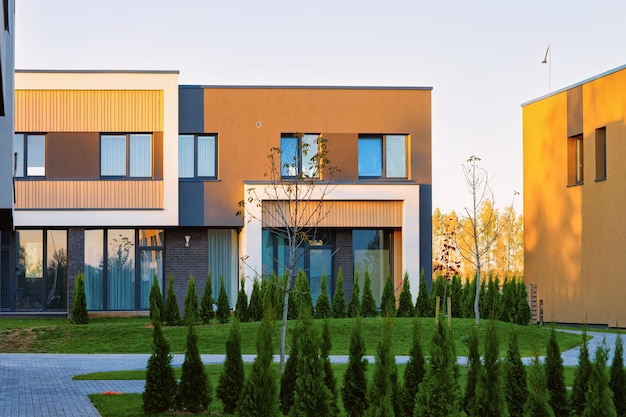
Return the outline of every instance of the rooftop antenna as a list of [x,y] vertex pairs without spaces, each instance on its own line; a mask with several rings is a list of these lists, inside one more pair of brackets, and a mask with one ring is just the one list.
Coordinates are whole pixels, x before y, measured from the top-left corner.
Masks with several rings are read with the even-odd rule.
[[551,47],[550,43],[549,43],[547,48],[543,59],[541,62],[543,64],[548,64],[548,76],[549,92],[551,92]]

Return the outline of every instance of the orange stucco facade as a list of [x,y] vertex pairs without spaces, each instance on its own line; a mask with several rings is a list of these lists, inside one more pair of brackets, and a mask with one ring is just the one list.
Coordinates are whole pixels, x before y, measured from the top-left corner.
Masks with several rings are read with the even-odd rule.
[[537,285],[537,299],[544,302],[544,321],[598,324],[613,326],[626,324],[624,297],[626,291],[626,270],[621,263],[626,235],[626,219],[623,214],[626,203],[626,165],[622,162],[626,154],[626,67],[621,67],[523,105],[523,124],[525,248],[525,273],[526,281]]

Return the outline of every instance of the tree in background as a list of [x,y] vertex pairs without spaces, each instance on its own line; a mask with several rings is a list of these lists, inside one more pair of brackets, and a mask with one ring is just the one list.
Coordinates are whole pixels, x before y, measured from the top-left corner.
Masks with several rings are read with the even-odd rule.
[[428,289],[425,280],[424,271],[420,272],[419,291],[418,296],[416,300],[415,313],[415,317],[432,317],[433,313],[430,308],[429,297]]
[[261,296],[261,290],[259,282],[255,279],[253,283],[253,288],[251,293],[250,302],[248,308],[248,315],[251,321],[260,321],[263,316],[263,302]]
[[362,298],[361,306],[362,312],[362,317],[375,317],[377,314],[376,303],[372,293],[371,284],[371,280],[368,267],[366,266],[364,274],[364,278]]
[[343,275],[341,267],[338,272],[336,283],[335,293],[333,297],[332,306],[332,314],[334,318],[344,318],[346,315],[346,307],[345,294],[343,288]]
[[[150,317],[153,322],[157,319],[161,322],[161,313],[163,310],[163,299],[161,291],[158,283],[158,279],[156,274],[154,274],[150,292],[149,296],[150,308]],[[156,316],[158,313],[158,317]]]
[[405,368],[404,375],[404,381],[402,393],[402,406],[404,416],[413,416],[415,407],[415,399],[419,389],[419,384],[423,381],[426,371],[426,363],[420,341],[419,332],[419,321],[416,319],[413,324],[412,343],[409,355],[409,360]]
[[185,309],[184,314],[184,321],[187,325],[191,324],[195,324],[198,318],[198,297],[196,291],[194,275],[190,275],[188,283],[186,296],[184,302]]
[[530,417],[554,417],[555,415],[549,403],[550,395],[547,389],[547,383],[544,368],[540,363],[538,354],[535,354],[534,360],[529,372],[529,395],[525,407],[525,416]]
[[520,355],[517,338],[517,334],[512,327],[509,333],[508,353],[504,363],[504,393],[507,405],[508,412],[510,417],[523,417],[525,404],[528,397],[526,370],[524,366]]
[[183,361],[179,391],[178,402],[182,410],[197,413],[206,410],[212,399],[212,389],[210,381],[207,377],[198,349],[197,343],[198,339],[193,323],[190,319],[188,325],[187,342],[184,363]]
[[343,385],[341,389],[342,398],[345,411],[348,417],[361,417],[365,415],[365,412],[369,407],[367,392],[367,380],[366,376],[368,361],[364,358],[365,352],[365,346],[361,331],[361,318],[355,319],[350,341],[348,366],[343,378]]
[[144,413],[158,413],[170,410],[175,407],[178,388],[173,369],[171,365],[172,357],[170,353],[170,347],[162,332],[161,322],[159,317],[160,313],[156,304],[154,310],[154,315],[152,319],[153,327],[153,350],[147,364],[145,389],[142,396]]
[[451,299],[451,309],[452,317],[461,318],[462,316],[462,295],[463,291],[462,284],[460,276],[457,275],[451,278],[449,287],[450,291],[449,296]]
[[591,364],[587,343],[587,339],[586,326],[584,326],[582,336],[583,343],[579,350],[578,366],[575,371],[574,378],[570,399],[572,415],[576,416],[582,416],[586,402],[586,395],[588,388],[592,365]]
[[624,368],[623,356],[624,350],[621,334],[618,334],[616,338],[615,347],[610,372],[610,377],[609,386],[613,393],[613,400],[616,410],[618,416],[622,416],[626,415],[626,372]]
[[248,306],[248,299],[247,295],[245,291],[245,278],[242,278],[241,281],[240,288],[237,299],[236,306],[235,310],[236,316],[240,322],[248,322],[248,316],[247,312]]
[[174,289],[173,278],[173,274],[169,273],[168,284],[166,299],[162,317],[163,317],[163,323],[166,325],[179,325],[181,322],[180,312]]
[[203,324],[208,324],[215,316],[214,306],[215,302],[213,298],[212,283],[212,279],[211,272],[208,272],[204,290],[201,300],[200,310],[200,314]]
[[217,397],[221,400],[224,406],[224,412],[228,414],[233,414],[236,409],[240,394],[243,388],[245,378],[244,369],[244,365],[241,352],[241,338],[239,320],[235,319],[232,325],[229,337],[226,343],[226,356],[221,374],[220,375],[216,393]]
[[468,355],[468,369],[466,377],[465,391],[461,400],[461,408],[465,411],[468,416],[476,416],[476,390],[482,366],[479,349],[479,340],[477,330],[475,326],[472,326],[470,334],[467,339]]
[[80,273],[75,276],[74,285],[74,290],[72,302],[72,311],[71,322],[75,324],[88,324],[88,314],[85,290],[84,274]]
[[323,318],[327,318],[331,316],[331,312],[330,301],[328,294],[327,285],[327,278],[325,272],[322,274],[320,286],[321,292],[316,301],[315,314],[315,318],[319,319]]
[[358,270],[354,270],[354,278],[350,300],[348,304],[348,317],[355,318],[361,315],[361,307],[360,296],[361,298],[359,283],[359,279]]
[[396,301],[394,284],[392,275],[388,274],[386,278],[381,299],[381,315],[384,317],[395,317],[396,313]]
[[223,277],[220,275],[220,286],[217,303],[217,307],[216,316],[219,322],[223,324],[228,322],[230,318],[230,308],[227,295],[225,290]]
[[563,362],[556,338],[556,333],[555,326],[552,325],[550,338],[548,342],[545,362],[546,378],[547,382],[546,386],[550,396],[549,402],[551,407],[554,412],[555,417],[567,417],[569,414],[567,391],[565,384]]
[[399,304],[397,314],[398,317],[414,317],[414,310],[411,292],[410,288],[409,277],[407,273],[405,273],[403,281],[403,286],[402,291],[399,298]]
[[588,382],[588,389],[586,395],[586,401],[582,417],[617,417],[615,406],[612,400],[612,393],[609,387],[609,379],[606,368],[606,364],[608,357],[608,348],[604,339],[602,343],[597,347],[594,360]]

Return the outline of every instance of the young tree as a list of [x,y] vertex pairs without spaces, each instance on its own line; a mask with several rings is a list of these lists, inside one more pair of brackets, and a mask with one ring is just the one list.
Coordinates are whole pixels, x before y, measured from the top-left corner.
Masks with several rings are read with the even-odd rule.
[[173,274],[169,273],[168,284],[166,299],[162,317],[163,317],[163,323],[166,325],[179,325],[181,322],[180,312],[174,288],[173,279]]
[[432,317],[432,311],[430,310],[429,295],[427,286],[425,280],[424,272],[422,271],[420,275],[419,290],[418,296],[416,301],[415,312],[415,317]]
[[590,359],[587,343],[586,330],[586,326],[584,326],[582,335],[583,343],[579,351],[579,355],[578,366],[575,372],[573,385],[570,399],[572,415],[576,416],[582,416],[586,402],[586,395],[588,388],[592,365]]
[[412,298],[410,288],[409,278],[407,273],[405,273],[403,281],[403,288],[399,298],[399,305],[397,313],[397,317],[414,317],[414,310]]
[[337,278],[336,283],[335,293],[333,297],[332,308],[332,314],[334,318],[344,318],[346,315],[346,307],[345,294],[343,288],[343,275],[342,270],[340,267]]
[[206,410],[212,399],[212,389],[210,381],[207,377],[198,349],[197,342],[198,339],[194,327],[193,322],[189,320],[188,324],[187,343],[184,362],[183,361],[179,391],[179,397],[178,401],[182,410],[196,413]]
[[383,317],[395,317],[396,313],[396,303],[395,290],[392,275],[388,274],[383,288],[383,292],[381,298],[381,313]]
[[344,408],[348,417],[361,417],[365,415],[365,411],[369,408],[367,393],[367,380],[366,376],[368,361],[364,358],[365,352],[365,346],[361,331],[361,318],[355,319],[350,341],[348,366],[343,379],[343,384],[341,391]]
[[554,417],[555,415],[549,403],[550,395],[547,389],[547,385],[546,376],[543,368],[540,364],[538,355],[536,354],[529,372],[529,392],[528,399],[525,406],[525,417]]
[[80,273],[75,276],[74,285],[74,290],[72,304],[72,315],[71,319],[72,323],[77,324],[88,324],[88,313],[86,299],[84,275],[83,273]]
[[508,411],[510,417],[524,417],[524,407],[528,397],[526,370],[522,362],[519,350],[517,338],[517,333],[511,328],[509,335],[508,353],[504,363],[504,390]]
[[364,278],[362,300],[361,306],[362,312],[362,317],[375,317],[377,314],[376,303],[372,293],[371,284],[371,279],[369,273],[367,265],[364,274]]
[[184,302],[185,309],[184,316],[184,321],[187,325],[196,323],[198,316],[198,297],[196,291],[194,275],[190,275],[188,283],[186,296]]
[[329,320],[328,318],[324,320],[322,335],[322,343],[320,349],[320,356],[323,363],[324,371],[324,381],[327,388],[328,388],[331,395],[331,406],[329,415],[334,416],[339,415],[338,400],[338,394],[336,380],[331,362],[329,357],[332,346],[329,325]]
[[247,295],[245,291],[245,278],[242,278],[240,288],[237,299],[235,312],[237,317],[240,322],[248,322],[248,316],[247,312],[248,306],[248,300]]
[[173,369],[171,365],[172,357],[170,353],[170,347],[163,334],[160,319],[157,317],[161,314],[155,306],[154,317],[152,320],[154,328],[153,333],[153,350],[147,364],[145,389],[142,396],[144,413],[159,413],[172,409],[175,405],[178,388]]
[[156,274],[154,274],[150,292],[149,296],[150,308],[150,317],[153,322],[157,319],[160,323],[162,319],[160,316],[163,309],[163,297],[158,283],[158,279]]
[[409,360],[406,366],[404,374],[404,384],[402,394],[402,406],[404,416],[413,416],[415,407],[415,398],[419,390],[419,384],[423,381],[426,371],[426,364],[420,341],[419,332],[419,322],[416,318],[413,325],[412,340],[412,344],[409,355]]
[[484,365],[478,379],[478,383],[476,389],[476,397],[475,407],[477,416],[486,417],[497,417],[506,416],[507,413],[506,404],[498,358],[498,351],[499,343],[495,321],[490,319],[485,338],[485,346]]
[[594,361],[589,379],[589,386],[586,395],[586,402],[582,417],[617,417],[615,406],[612,400],[612,393],[609,387],[609,379],[606,368],[606,364],[608,357],[608,348],[604,340],[596,349]]
[[268,156],[269,166],[266,176],[268,183],[260,188],[249,188],[245,199],[240,201],[238,214],[246,216],[261,223],[262,227],[284,243],[287,256],[275,258],[286,272],[288,278],[283,288],[282,323],[280,335],[280,369],[282,374],[284,369],[285,359],[285,346],[290,295],[295,286],[298,262],[301,258],[301,250],[315,234],[317,227],[329,213],[330,204],[324,200],[333,189],[332,179],[337,169],[331,164],[327,150],[327,141],[321,134],[317,137],[299,132],[292,138],[285,138],[285,143],[290,141],[290,146],[282,147],[272,147]]
[[610,369],[610,377],[609,386],[613,393],[613,400],[616,410],[618,416],[626,416],[626,373],[624,367],[623,357],[624,351],[621,334],[618,334],[616,338],[615,346],[612,363]]
[[251,294],[250,301],[248,309],[248,313],[250,320],[255,321],[261,321],[263,314],[263,302],[261,296],[261,287],[258,280],[255,279],[253,283],[253,288]]
[[230,318],[230,308],[227,295],[225,290],[223,277],[220,276],[220,286],[217,303],[217,307],[216,316],[219,322],[223,324],[228,322]]
[[468,354],[468,369],[466,377],[465,391],[461,400],[461,408],[465,411],[468,416],[476,416],[476,409],[475,405],[476,401],[476,389],[482,366],[479,349],[479,340],[477,330],[474,325],[467,340]]
[[355,318],[361,314],[360,290],[359,283],[359,277],[358,272],[359,271],[355,270],[354,275],[354,280],[353,284],[351,297],[348,306],[348,317]]
[[226,356],[223,368],[219,378],[219,381],[216,392],[217,397],[221,400],[224,406],[224,412],[231,415],[235,412],[238,400],[243,387],[245,378],[244,369],[244,365],[241,352],[241,338],[239,320],[235,319],[232,325],[229,337],[226,343]]
[[[476,296],[474,302],[474,310],[476,325],[480,323],[480,315],[479,304],[481,281],[481,272],[483,265],[489,258],[491,249],[507,222],[498,221],[498,215],[497,210],[493,209],[494,201],[494,195],[490,183],[490,178],[486,170],[477,165],[481,158],[470,156],[463,168],[464,176],[468,190],[472,197],[472,205],[465,208],[465,215],[461,222],[461,226],[456,234],[456,245],[459,249],[462,257],[476,269]],[[512,209],[502,215],[510,221],[512,214]]]
[[203,324],[208,324],[215,316],[214,306],[215,302],[213,298],[212,283],[212,277],[211,272],[209,272],[206,281],[204,290],[203,295],[201,299],[200,314]]
[[315,312],[315,318],[319,319],[323,318],[327,318],[331,316],[331,312],[330,301],[327,290],[327,278],[325,273],[323,273],[321,278],[320,289],[321,287],[321,292],[317,299],[316,303]]
[[550,405],[554,413],[555,417],[568,417],[569,413],[567,394],[567,390],[565,384],[563,362],[556,338],[556,331],[553,324],[547,348],[545,363],[547,385],[547,389],[550,395]]

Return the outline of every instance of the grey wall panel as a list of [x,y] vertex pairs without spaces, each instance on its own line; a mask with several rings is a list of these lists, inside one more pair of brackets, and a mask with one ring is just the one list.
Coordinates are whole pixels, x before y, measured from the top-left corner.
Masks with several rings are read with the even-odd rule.
[[420,212],[419,216],[420,220],[420,270],[424,271],[425,278],[428,288],[430,288],[432,280],[432,186],[429,184],[420,184],[419,190],[419,200]]
[[179,133],[204,133],[204,89],[199,87],[179,87]]
[[179,226],[202,226],[204,221],[204,187],[203,182],[192,182],[181,181],[179,184]]

